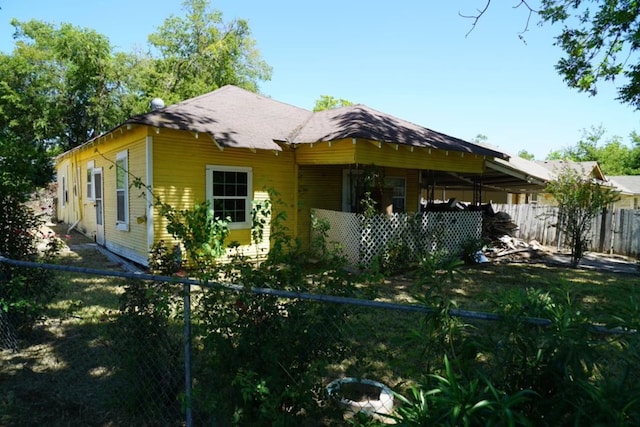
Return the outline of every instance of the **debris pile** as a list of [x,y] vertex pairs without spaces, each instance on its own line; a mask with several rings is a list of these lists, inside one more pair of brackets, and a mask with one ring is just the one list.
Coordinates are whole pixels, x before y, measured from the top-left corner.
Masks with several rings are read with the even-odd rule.
[[490,247],[485,252],[487,257],[496,261],[511,262],[521,261],[540,258],[546,255],[544,247],[534,240],[530,242],[526,242],[521,239],[506,235],[504,235],[493,241]]
[[483,237],[491,241],[499,239],[503,236],[513,236],[513,234],[518,227],[512,220],[509,214],[505,212],[498,212],[496,213],[483,211]]
[[449,211],[460,211],[464,210],[475,211],[479,211],[483,212],[482,239],[488,243],[488,248],[483,251],[486,257],[495,261],[508,262],[516,262],[540,258],[547,255],[542,245],[535,241],[527,242],[514,236],[514,234],[518,227],[512,220],[511,216],[505,212],[495,212],[491,204],[477,205],[466,204],[456,201],[456,199],[450,199],[449,201],[441,203],[428,203],[425,210],[438,212]]

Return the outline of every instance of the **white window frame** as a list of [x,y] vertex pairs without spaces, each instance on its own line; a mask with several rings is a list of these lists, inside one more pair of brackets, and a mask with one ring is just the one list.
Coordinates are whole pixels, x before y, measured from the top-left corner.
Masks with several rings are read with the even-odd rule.
[[[390,189],[394,192],[392,196],[392,203],[395,207],[395,203],[393,203],[397,200],[402,200],[402,208],[401,212],[396,212],[394,209],[394,213],[405,213],[407,209],[406,210],[407,188],[407,181],[406,177],[400,176],[390,176],[385,178],[385,188]],[[402,188],[402,196],[395,196],[395,189],[397,188]],[[402,185],[393,185],[401,181],[402,181]]]
[[[115,181],[116,193],[116,229],[122,231],[129,231],[129,199],[128,176],[128,150],[117,153],[116,158],[116,177]],[[119,206],[119,193],[123,194],[122,200],[124,204],[123,209],[123,219],[118,218]],[[123,174],[122,186],[118,188],[118,174],[121,169]],[[124,162],[124,166],[120,166],[120,162]]]
[[93,160],[87,163],[86,174],[86,201],[95,201],[94,172],[95,164]]
[[67,176],[62,174],[61,179],[61,203],[62,207],[66,206],[68,202],[68,195],[67,180]]
[[[221,197],[216,197],[222,199],[227,198],[231,198],[235,199],[244,198],[245,204],[245,222],[229,222],[228,225],[229,229],[246,229],[251,228],[252,224],[251,215],[253,192],[252,185],[253,179],[251,167],[242,167],[215,165],[206,165],[206,198],[209,202],[212,210],[214,206],[213,183],[213,172],[239,172],[247,174],[247,195],[244,197],[239,196]],[[214,210],[214,216],[217,214]]]
[[355,181],[363,174],[363,170],[359,169],[343,169],[342,186],[342,212],[352,212],[353,214],[352,207],[353,199],[356,195],[355,194]]

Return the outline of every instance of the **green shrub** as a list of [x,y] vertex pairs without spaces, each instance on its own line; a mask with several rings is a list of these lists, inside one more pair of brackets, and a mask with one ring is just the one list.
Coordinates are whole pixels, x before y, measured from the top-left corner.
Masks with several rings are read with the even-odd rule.
[[[0,267],[0,309],[7,313],[8,320],[20,334],[28,333],[38,319],[43,317],[48,303],[53,300],[60,288],[56,275],[43,269],[14,266],[2,263]],[[61,246],[58,238],[52,235],[48,236],[39,236],[39,230],[42,224],[36,214],[16,196],[9,194],[0,195],[0,254],[9,258],[25,261],[49,261],[57,255]],[[41,254],[38,250],[37,244],[41,238],[45,238],[47,242],[45,251]]]

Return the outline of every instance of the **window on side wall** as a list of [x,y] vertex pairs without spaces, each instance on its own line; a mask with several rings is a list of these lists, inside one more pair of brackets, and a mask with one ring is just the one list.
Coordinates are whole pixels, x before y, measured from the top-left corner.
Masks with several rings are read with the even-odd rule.
[[385,187],[389,190],[394,213],[404,213],[406,210],[406,178],[402,177],[387,177],[385,180]]
[[117,213],[116,218],[116,229],[124,231],[128,231],[129,222],[128,205],[128,151],[122,151],[117,154],[116,159],[116,209]]
[[91,201],[95,200],[94,186],[93,182],[94,182],[93,172],[94,168],[94,161],[90,161],[87,163],[86,174],[86,200]]
[[63,207],[67,205],[68,201],[68,193],[66,176],[63,175],[62,178],[62,190],[61,188],[62,194],[62,205]]
[[232,229],[251,228],[252,186],[252,169],[247,167],[206,166],[206,189],[207,199],[210,203],[213,210],[215,218],[229,220],[228,226]]

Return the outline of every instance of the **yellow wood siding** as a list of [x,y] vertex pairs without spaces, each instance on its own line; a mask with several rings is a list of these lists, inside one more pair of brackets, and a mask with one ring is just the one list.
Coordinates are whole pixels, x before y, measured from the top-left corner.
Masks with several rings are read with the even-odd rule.
[[342,211],[342,172],[345,166],[330,166],[300,166],[298,172],[298,192],[299,196],[298,211],[298,227],[297,231],[298,237],[306,248],[309,243],[311,226],[310,221],[310,209],[315,208]]
[[75,171],[71,174],[73,182],[69,184],[76,200],[73,205],[74,212],[61,219],[72,224],[79,219],[76,228],[91,238],[95,238],[96,230],[96,210],[94,201],[87,199],[87,166],[90,161],[94,161],[94,168],[101,168],[103,179],[104,233],[107,246],[115,252],[139,262],[143,262],[148,258],[147,235],[145,223],[146,199],[140,196],[141,190],[130,188],[128,201],[129,213],[129,231],[116,230],[115,160],[117,153],[127,149],[128,155],[129,184],[133,183],[133,177],[139,177],[143,179],[146,175],[145,140],[148,128],[139,126],[122,127],[85,145],[66,153],[58,159],[57,171],[69,169]]
[[[135,140],[128,138],[121,138],[98,148],[106,160],[106,166],[103,170],[104,190],[103,188],[105,238],[107,242],[107,247],[114,245],[130,257],[129,252],[144,260],[148,259],[147,234],[146,225],[144,219],[146,211],[146,198],[142,197],[143,191],[132,186],[134,178],[139,178],[143,180],[146,175],[145,156],[146,140],[142,138]],[[127,150],[128,170],[129,174],[128,179],[129,188],[128,195],[128,230],[119,230],[116,225],[116,168],[111,166],[115,164],[117,154]]]
[[365,165],[374,164],[378,166],[393,167],[408,169],[437,170],[443,170],[461,172],[480,173],[484,171],[484,157],[468,153],[450,152],[432,149],[415,148],[394,144],[372,142],[358,139],[355,145],[350,139],[332,142],[331,144],[325,142],[313,144],[304,144],[296,147],[296,160],[299,165],[340,164],[361,164]]
[[[272,151],[225,148],[221,151],[208,135],[197,135],[192,133],[162,129],[158,134],[153,133],[153,154],[154,174],[153,191],[162,201],[178,209],[186,209],[192,207],[194,203],[203,203],[206,198],[206,165],[252,167],[254,200],[266,199],[268,190],[276,189],[279,194],[272,201],[276,212],[285,211],[288,219],[284,224],[293,236],[296,228],[296,197],[295,166],[293,158],[293,151],[285,147],[283,151],[276,153]],[[154,215],[154,232],[156,241],[160,239],[171,240],[171,236],[166,231],[167,222],[156,211]],[[245,246],[252,244],[250,229],[233,229],[226,242],[236,241]]]

